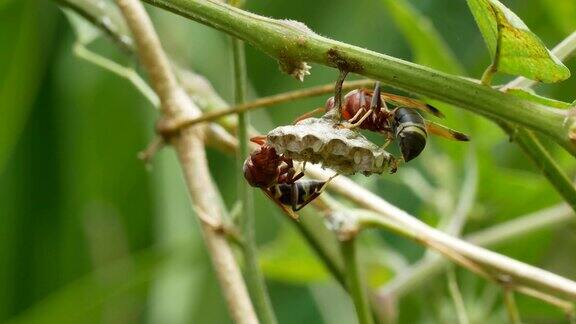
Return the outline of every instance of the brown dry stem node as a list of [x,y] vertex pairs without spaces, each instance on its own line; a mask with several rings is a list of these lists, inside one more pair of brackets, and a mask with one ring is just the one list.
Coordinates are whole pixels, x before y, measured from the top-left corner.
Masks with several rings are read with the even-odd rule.
[[368,140],[360,133],[346,128],[338,127],[334,120],[327,117],[321,118],[308,118],[295,125],[291,125],[278,127],[269,132],[267,136],[267,142],[276,149],[278,153],[294,160],[320,164],[324,167],[332,169],[341,174],[350,175],[359,172],[367,176],[374,173],[380,174],[386,171],[395,172],[397,161],[391,154]]

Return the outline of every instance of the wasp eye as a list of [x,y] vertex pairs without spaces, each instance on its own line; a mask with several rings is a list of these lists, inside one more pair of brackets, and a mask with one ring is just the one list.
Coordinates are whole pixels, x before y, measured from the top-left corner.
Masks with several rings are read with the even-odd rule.
[[421,128],[417,127],[405,127],[398,135],[400,139],[399,144],[400,148],[404,161],[408,162],[418,156],[426,146],[426,135]]

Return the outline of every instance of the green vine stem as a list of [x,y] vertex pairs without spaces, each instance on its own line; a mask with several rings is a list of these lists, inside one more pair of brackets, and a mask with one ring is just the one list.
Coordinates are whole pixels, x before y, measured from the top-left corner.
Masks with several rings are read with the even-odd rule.
[[[239,144],[239,149],[237,155],[238,189],[238,195],[242,202],[242,212],[240,216],[240,227],[243,234],[244,243],[242,256],[243,254],[245,265],[245,273],[247,286],[254,303],[255,309],[259,318],[262,323],[271,324],[277,323],[276,319],[267,290],[264,278],[259,267],[255,234],[255,222],[254,203],[252,190],[243,178],[242,170],[244,161],[250,153],[249,140],[249,119],[248,112],[238,112],[238,121],[237,136]],[[245,50],[243,41],[233,37],[231,38],[234,73],[234,90],[235,104],[240,105],[245,103],[246,85],[246,73]]]
[[323,37],[313,32],[302,23],[289,20],[278,20],[257,15],[214,1],[186,0],[144,0],[149,3],[212,27],[244,40],[260,50],[277,59],[284,70],[291,74],[297,73],[299,69],[305,68],[305,62],[313,62],[359,74],[376,79],[403,90],[416,93],[463,108],[492,119],[496,118],[521,125],[548,135],[576,157],[576,144],[569,139],[568,130],[576,121],[568,120],[566,111],[555,109],[514,97],[460,77],[444,73],[416,64]]
[[356,239],[354,237],[341,241],[340,245],[341,247],[341,251],[345,265],[345,270],[346,281],[349,293],[353,301],[357,315],[359,324],[373,324],[373,320],[370,309],[364,286],[361,279],[362,277],[359,270],[356,249]]

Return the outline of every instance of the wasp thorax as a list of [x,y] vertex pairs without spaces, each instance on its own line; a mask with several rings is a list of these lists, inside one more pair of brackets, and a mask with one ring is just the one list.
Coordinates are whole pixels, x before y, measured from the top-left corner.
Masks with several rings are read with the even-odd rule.
[[267,143],[275,148],[278,153],[295,160],[319,163],[324,167],[330,168],[341,174],[354,174],[359,172],[368,175],[375,173],[379,174],[385,171],[394,171],[396,162],[393,156],[367,139],[358,132],[339,126],[332,118],[308,118],[295,125],[282,126],[274,129],[267,134]]

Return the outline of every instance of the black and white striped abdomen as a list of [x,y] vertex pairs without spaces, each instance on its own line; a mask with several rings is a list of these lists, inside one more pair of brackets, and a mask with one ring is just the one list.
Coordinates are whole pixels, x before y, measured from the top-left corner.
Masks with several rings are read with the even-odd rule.
[[427,136],[426,125],[422,116],[418,112],[413,109],[405,108],[398,108],[395,114],[393,127],[396,139],[398,140],[401,152],[405,161],[409,161],[419,155],[425,147]]

